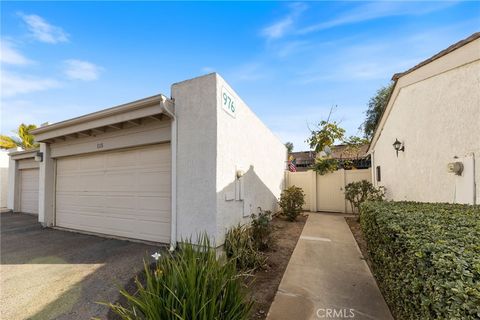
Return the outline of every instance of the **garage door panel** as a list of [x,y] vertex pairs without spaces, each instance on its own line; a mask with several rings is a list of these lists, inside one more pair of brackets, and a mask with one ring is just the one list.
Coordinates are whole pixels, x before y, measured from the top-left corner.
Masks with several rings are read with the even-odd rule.
[[139,152],[139,157],[141,157],[142,158],[144,163],[147,164],[156,164],[159,159],[161,163],[165,163],[170,164],[171,162],[171,158],[170,156],[159,149],[155,150],[143,150]]
[[38,214],[39,188],[39,169],[23,169],[19,171],[20,188],[19,190],[20,194],[19,196],[20,200],[19,207],[19,211],[26,213]]
[[62,223],[62,227],[73,229],[81,230],[130,238],[139,239],[137,230],[142,229],[142,235],[141,239],[144,240],[169,243],[170,239],[169,237],[170,231],[170,223],[150,221],[132,221],[129,219],[120,219],[117,217],[113,218],[106,216],[90,216],[88,220],[82,219],[76,214],[72,214],[68,219],[68,220]]
[[66,158],[57,160],[56,222],[58,226],[75,229],[160,242],[169,242],[171,214],[171,175],[169,162],[161,160],[170,158],[170,145],[154,145],[154,146]]
[[74,208],[80,208],[80,212],[84,208],[102,208],[103,211],[107,211],[110,209],[123,209],[127,210],[128,214],[132,214],[132,210],[136,210],[137,213],[140,210],[153,210],[162,211],[158,208],[169,208],[171,200],[170,197],[164,197],[152,195],[150,196],[146,195],[138,196],[134,198],[126,195],[121,196],[95,195],[84,195],[80,196],[63,194],[57,194],[57,204],[56,206],[58,211],[70,210],[74,210]]
[[120,208],[110,208],[106,210],[96,207],[92,207],[88,210],[78,207],[69,207],[64,210],[57,220],[57,223],[65,224],[64,223],[84,225],[95,225],[100,227],[104,225],[98,225],[95,221],[100,221],[104,219],[110,219],[122,224],[126,230],[131,229],[131,225],[135,223],[143,223],[147,224],[151,222],[167,223],[168,224],[170,220],[167,216],[168,210],[137,210],[133,216],[131,211]]
[[152,191],[164,193],[170,193],[170,185],[171,177],[170,173],[160,172],[147,172],[140,174],[137,181],[139,190],[146,191]]

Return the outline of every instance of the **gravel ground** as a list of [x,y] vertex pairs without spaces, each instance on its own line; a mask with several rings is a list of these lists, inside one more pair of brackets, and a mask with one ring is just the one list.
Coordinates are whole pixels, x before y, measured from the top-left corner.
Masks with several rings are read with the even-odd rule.
[[127,241],[106,238],[52,229],[44,229],[37,221],[37,216],[14,213],[1,213],[0,254],[0,293],[0,319],[89,319],[93,317],[106,319],[108,308],[96,302],[111,302],[118,299],[118,287],[123,286],[137,273],[143,268],[143,258],[150,259],[149,255],[153,252],[163,250],[162,247]]

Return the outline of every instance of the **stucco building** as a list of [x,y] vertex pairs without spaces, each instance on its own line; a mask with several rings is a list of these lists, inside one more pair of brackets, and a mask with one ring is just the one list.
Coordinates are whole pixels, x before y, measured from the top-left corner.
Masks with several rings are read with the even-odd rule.
[[369,150],[372,157],[372,180],[378,186],[386,186],[388,198],[395,200],[406,200],[428,202],[480,203],[480,114],[480,33],[476,33],[453,45],[427,60],[402,73],[393,76],[394,88],[374,135]]
[[273,133],[262,123],[228,84],[218,74],[214,73],[171,85],[171,98],[159,95],[38,128],[33,133],[40,144],[40,151],[18,152],[11,155],[11,175],[9,207],[15,211],[22,211],[22,193],[36,188],[25,184],[37,184],[37,208],[29,208],[44,226],[61,228],[127,238],[175,244],[185,238],[194,238],[205,231],[218,245],[223,243],[225,232],[233,225],[244,221],[260,207],[265,210],[275,210],[283,186],[286,149]]

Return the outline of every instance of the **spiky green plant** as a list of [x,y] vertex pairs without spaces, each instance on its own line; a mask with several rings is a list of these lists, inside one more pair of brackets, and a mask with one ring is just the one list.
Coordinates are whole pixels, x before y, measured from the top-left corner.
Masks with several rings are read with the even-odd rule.
[[190,241],[182,243],[179,251],[161,258],[152,269],[145,262],[145,283],[136,278],[136,291],[133,295],[124,290],[119,291],[128,301],[126,305],[114,304],[106,304],[122,319],[142,319],[209,320],[214,319],[223,320],[243,320],[248,318],[252,303],[244,289],[234,263],[221,258],[217,259],[216,251],[210,247],[210,242],[207,236],[202,236],[199,240],[199,245],[194,245]]
[[252,236],[252,228],[248,225],[238,225],[233,227],[228,230],[226,235],[224,247],[226,255],[230,261],[233,261],[237,268],[244,271],[249,272],[253,271],[259,268],[263,268],[266,264],[266,256],[258,249]]

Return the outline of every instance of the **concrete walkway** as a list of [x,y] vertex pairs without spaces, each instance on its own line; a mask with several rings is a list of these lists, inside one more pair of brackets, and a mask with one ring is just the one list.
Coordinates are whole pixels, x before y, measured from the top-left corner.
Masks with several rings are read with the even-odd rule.
[[309,217],[288,265],[267,317],[268,320],[355,319],[378,319],[384,320],[393,319],[372,275],[342,214],[320,213],[310,213]]

